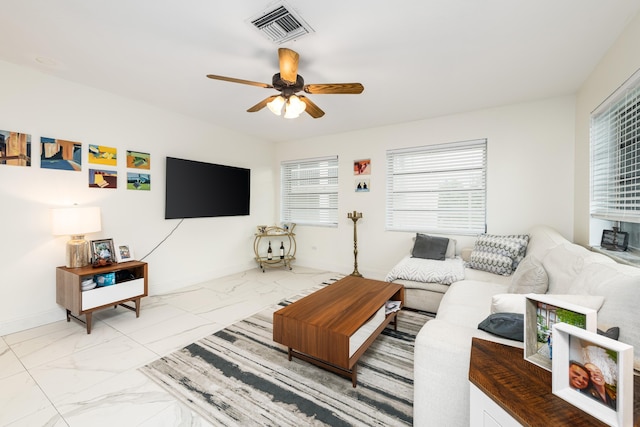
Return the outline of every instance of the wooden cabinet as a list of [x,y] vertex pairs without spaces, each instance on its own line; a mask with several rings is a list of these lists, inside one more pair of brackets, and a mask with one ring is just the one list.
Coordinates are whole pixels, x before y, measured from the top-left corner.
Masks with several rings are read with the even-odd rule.
[[[135,312],[138,318],[140,313],[140,302],[141,298],[148,295],[148,270],[147,263],[138,261],[130,261],[97,268],[90,266],[77,268],[57,267],[56,272],[56,302],[66,309],[68,322],[72,317],[86,324],[87,334],[91,333],[93,312],[104,308],[121,306]],[[87,290],[82,291],[82,282],[100,275],[112,273],[116,283],[106,286],[100,286]],[[86,322],[80,319],[81,314],[85,316]],[[129,306],[126,302],[133,302],[134,306]]]
[[[546,426],[605,426],[606,424],[562,399],[552,393],[552,373],[524,359],[522,349],[476,338],[473,338],[470,359],[469,377],[470,385],[470,427],[479,427]],[[640,376],[634,376],[634,426],[640,426]]]
[[[275,226],[266,227],[255,234],[254,245],[255,259],[259,266],[264,272],[265,268],[274,267],[287,267],[291,270],[291,262],[295,259],[296,247],[295,235],[293,231],[294,224],[288,229]],[[271,244],[272,252],[271,258],[269,258],[268,250],[269,244]],[[281,245],[284,249],[281,255]]]

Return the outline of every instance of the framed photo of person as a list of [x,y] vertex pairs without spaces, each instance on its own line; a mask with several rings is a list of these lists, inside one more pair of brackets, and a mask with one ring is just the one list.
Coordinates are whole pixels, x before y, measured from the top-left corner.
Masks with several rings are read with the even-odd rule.
[[115,251],[117,262],[125,262],[134,260],[133,251],[129,245],[125,244],[116,244]]
[[91,240],[91,248],[92,256],[94,263],[98,263],[102,265],[106,263],[110,263],[115,262],[115,253],[114,248],[113,239],[103,239],[99,240]]
[[633,347],[607,337],[568,324],[558,323],[553,326],[554,346],[552,368],[552,393],[609,425],[619,427],[633,425]]
[[550,371],[552,370],[552,360],[554,340],[552,333],[552,326],[557,323],[567,323],[595,333],[597,329],[597,310],[575,304],[543,294],[527,294],[526,299],[524,321],[524,358],[528,361]]

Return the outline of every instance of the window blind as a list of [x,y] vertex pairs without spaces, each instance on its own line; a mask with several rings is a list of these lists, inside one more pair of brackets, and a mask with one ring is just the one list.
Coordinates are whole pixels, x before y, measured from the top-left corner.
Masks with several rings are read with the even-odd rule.
[[387,230],[416,231],[461,234],[476,234],[485,232],[486,216],[486,181],[487,143],[486,139],[475,140],[387,151],[387,191],[386,226]]
[[590,153],[591,175],[590,184],[591,202],[590,211],[592,217],[607,220],[640,223],[640,69],[601,105],[591,115],[590,131],[591,149]]
[[286,222],[293,222],[298,224],[332,226],[337,226],[338,222],[338,156],[281,162],[281,221]]

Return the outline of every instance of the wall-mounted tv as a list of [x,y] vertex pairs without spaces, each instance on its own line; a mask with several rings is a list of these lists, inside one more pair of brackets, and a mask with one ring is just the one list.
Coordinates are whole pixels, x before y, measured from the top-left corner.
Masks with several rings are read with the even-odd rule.
[[231,216],[249,215],[250,205],[250,169],[235,167],[176,158],[166,157],[166,184],[165,219]]

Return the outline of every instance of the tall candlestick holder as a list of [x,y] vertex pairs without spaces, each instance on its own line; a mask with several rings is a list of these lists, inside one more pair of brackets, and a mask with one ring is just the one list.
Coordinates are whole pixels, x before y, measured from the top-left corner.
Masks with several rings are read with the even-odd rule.
[[357,254],[358,254],[357,245],[357,229],[356,224],[358,220],[362,218],[362,213],[357,213],[354,209],[353,213],[348,213],[347,217],[353,221],[354,239],[354,271],[350,274],[352,276],[363,277],[358,271]]

